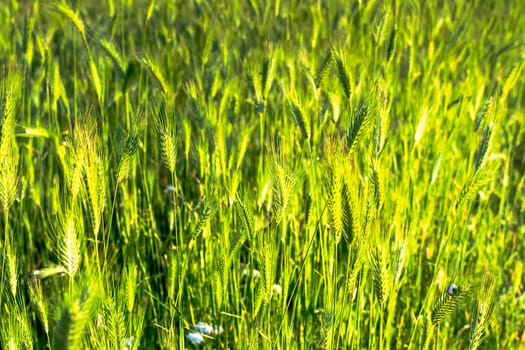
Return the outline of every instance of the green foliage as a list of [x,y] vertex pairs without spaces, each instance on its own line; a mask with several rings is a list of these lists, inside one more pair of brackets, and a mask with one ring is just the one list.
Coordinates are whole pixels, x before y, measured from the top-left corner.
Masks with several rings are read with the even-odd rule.
[[430,2],[408,1],[171,1],[165,0],[28,2],[12,0],[0,8],[0,349],[215,349],[238,348],[285,349],[474,349],[521,348],[525,326],[523,264],[525,260],[524,177],[525,160],[524,101],[524,6],[522,0]]

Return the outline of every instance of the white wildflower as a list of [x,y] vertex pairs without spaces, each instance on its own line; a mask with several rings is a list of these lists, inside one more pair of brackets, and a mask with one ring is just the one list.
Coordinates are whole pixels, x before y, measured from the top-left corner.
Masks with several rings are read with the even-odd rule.
[[194,330],[206,335],[217,335],[223,333],[224,329],[222,327],[212,326],[206,323],[202,322],[198,322],[193,328]]
[[260,271],[256,269],[251,270],[246,268],[242,270],[242,274],[243,276],[247,276],[251,275],[254,278],[259,278],[260,276]]
[[453,283],[452,283],[448,286],[447,291],[447,293],[452,296],[453,295],[458,291],[458,287]]
[[[127,350],[133,348],[134,345],[136,341],[134,336],[132,336],[124,339],[125,347],[124,346],[123,350]],[[140,341],[135,345],[140,346]]]
[[167,185],[164,190],[164,194],[168,194],[175,191],[175,190],[174,186],[170,185]]
[[282,287],[278,284],[273,284],[272,287],[272,292],[278,295],[281,295],[282,293]]
[[210,335],[213,333],[213,327],[210,325],[206,323],[202,322],[199,322],[195,325],[194,325],[193,329],[203,334]]
[[191,343],[196,344],[201,344],[204,340],[203,336],[199,333],[195,332],[189,332],[186,337]]

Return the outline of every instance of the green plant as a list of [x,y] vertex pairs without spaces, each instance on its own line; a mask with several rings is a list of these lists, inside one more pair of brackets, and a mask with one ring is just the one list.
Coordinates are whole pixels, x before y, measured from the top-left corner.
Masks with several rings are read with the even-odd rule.
[[27,2],[10,0],[0,10],[0,348],[54,349],[245,348],[282,349],[515,349],[523,348],[523,262],[525,258],[524,178],[525,154],[523,55],[524,6],[520,0],[432,2],[406,1],[170,1],[164,0]]

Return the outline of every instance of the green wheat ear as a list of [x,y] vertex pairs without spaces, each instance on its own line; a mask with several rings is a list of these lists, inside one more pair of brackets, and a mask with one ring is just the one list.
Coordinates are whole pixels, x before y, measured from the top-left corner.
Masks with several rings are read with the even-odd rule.
[[382,204],[384,196],[383,191],[382,183],[382,179],[380,176],[379,162],[373,161],[370,166],[370,180],[371,184],[373,197],[376,208],[379,210]]
[[104,39],[100,39],[99,44],[108,58],[110,58],[113,63],[117,73],[121,78],[124,78],[126,73],[127,65],[122,57],[119,53],[114,43],[108,40]]
[[137,287],[138,269],[136,263],[130,263],[126,266],[124,278],[121,285],[121,294],[126,305],[126,309],[130,314],[134,310]]
[[358,232],[358,218],[356,210],[355,200],[346,180],[343,186],[342,196],[343,204],[342,208],[343,212],[343,232],[345,240],[349,243],[352,243]]
[[199,219],[191,235],[190,243],[197,237],[203,233],[210,218],[217,210],[217,205],[214,201],[206,200],[203,204],[199,214]]
[[360,98],[357,106],[352,110],[350,125],[346,137],[346,144],[348,149],[352,151],[356,150],[358,146],[358,142],[370,124],[371,118],[371,114],[372,108],[369,102],[364,98]]
[[483,166],[489,146],[493,130],[493,127],[494,126],[490,125],[485,128],[484,129],[482,133],[480,143],[478,147],[478,150],[476,154],[475,163],[475,169],[478,170]]
[[324,311],[323,314],[321,329],[321,333],[323,337],[323,349],[333,349],[334,335],[335,329],[335,317],[333,313],[329,311]]
[[72,295],[66,296],[66,301],[59,311],[59,316],[54,329],[53,342],[53,349],[81,349],[87,328],[97,309],[102,291],[97,281],[91,278],[90,287],[80,288],[78,295]]
[[89,48],[88,45],[86,28],[83,22],[78,13],[74,11],[66,4],[60,3],[62,4],[55,5],[51,7],[53,10],[60,14],[73,23],[73,24],[81,36],[84,44]]
[[471,203],[479,192],[481,190],[490,183],[496,178],[497,174],[496,175],[497,168],[495,167],[484,166],[475,172],[467,181],[463,187],[461,191],[456,204],[456,208],[460,208],[464,205]]
[[296,174],[284,160],[284,156],[281,151],[277,151],[272,149],[271,178],[272,188],[274,196],[273,211],[276,223],[280,223],[284,217],[291,204],[293,194],[294,194],[300,179],[301,174]]
[[22,78],[16,74],[10,76],[2,82],[1,97],[1,118],[2,116],[0,147],[0,200],[4,209],[8,209],[13,203],[16,196],[18,184],[18,148],[15,137],[15,127],[16,115],[20,98],[20,93]]
[[215,39],[215,34],[213,30],[211,30],[207,33],[205,43],[201,58],[202,64],[201,66],[203,70],[208,61]]
[[351,95],[350,77],[348,65],[345,57],[341,54],[335,56],[335,64],[338,78],[340,82],[343,89],[344,94],[347,99],[350,99]]
[[[254,226],[253,209],[248,205],[249,201],[244,202],[238,195],[234,203],[236,212],[240,219],[241,229],[236,232],[231,239],[230,244],[228,255],[228,259],[233,262],[238,252],[240,251],[246,241],[248,241],[254,237],[254,232],[255,228]],[[215,212],[215,207],[213,207],[212,211]]]
[[134,121],[130,131],[127,136],[121,149],[118,162],[117,169],[117,183],[119,183],[126,179],[133,168],[136,153],[140,143],[140,141],[144,131],[144,123],[141,122],[141,117],[137,117]]
[[380,305],[384,305],[389,295],[393,281],[389,265],[383,249],[378,246],[372,250],[369,256],[370,266],[372,274],[373,280],[374,291],[379,301]]
[[0,321],[0,343],[3,349],[34,349],[31,324],[29,323],[28,314],[23,303],[23,299],[18,298],[14,298],[3,304],[2,317]]
[[15,299],[17,295],[18,285],[18,271],[17,273],[18,265],[18,258],[16,252],[16,246],[12,245],[9,239],[6,239],[6,246],[5,251],[6,255],[4,257],[7,263],[7,267],[8,283],[10,288],[11,296]]
[[[478,171],[486,164],[486,157],[491,145],[493,136],[493,132],[496,122],[496,117],[495,104],[490,101],[492,101],[490,98],[483,108],[486,110],[482,112],[482,117],[479,123],[482,123],[486,118],[485,126],[482,131],[480,140],[478,148],[476,153],[475,164],[475,170]],[[475,125],[475,128],[478,129],[481,125]],[[476,123],[478,123],[478,117],[476,119]]]
[[323,83],[327,78],[332,68],[334,63],[334,59],[332,50],[329,50],[321,63],[317,72],[315,80],[315,84],[317,88],[320,88]]
[[161,158],[170,172],[175,175],[176,171],[177,151],[177,127],[175,119],[175,115],[172,107],[168,107],[164,102],[160,107],[155,123],[158,136],[160,143],[160,150]]
[[481,106],[476,114],[476,116],[474,124],[474,131],[478,131],[478,130],[485,120],[486,120],[490,110],[493,108],[493,101],[492,97],[489,97],[482,106]]
[[65,213],[61,214],[58,219],[57,232],[53,238],[56,243],[56,253],[61,266],[64,267],[65,271],[69,277],[74,277],[80,267],[81,257],[81,250],[83,238],[82,234],[83,230],[79,229],[78,218],[82,215],[74,209],[66,209]]
[[125,316],[124,313],[119,306],[112,298],[108,298],[105,302],[104,313],[105,328],[109,342],[115,348],[121,349],[125,347],[124,341],[126,334]]
[[230,263],[229,258],[224,250],[216,247],[215,257],[213,262],[214,266],[214,270],[212,274],[212,282],[214,297],[216,304],[217,310],[221,310],[223,306],[227,301],[227,295],[228,291],[226,287],[228,283],[228,271]]
[[473,309],[469,339],[469,350],[473,350],[478,349],[485,336],[488,334],[489,328],[488,323],[494,308],[496,291],[494,278],[488,274],[481,283],[476,298]]
[[149,55],[145,55],[144,57],[140,58],[140,62],[157,82],[161,88],[164,95],[168,101],[172,96],[171,88],[166,79],[161,69],[158,64],[157,65]]
[[431,313],[431,320],[433,325],[437,325],[452,313],[465,302],[468,297],[472,295],[474,287],[479,283],[479,278],[475,275],[468,279],[462,284],[455,285],[454,283],[449,284],[446,290],[444,290],[434,303]]
[[295,121],[297,125],[298,125],[302,135],[306,140],[310,139],[310,129],[308,119],[305,118],[304,108],[303,107],[302,103],[298,102],[291,102],[290,104],[290,108]]
[[275,63],[274,59],[272,57],[268,57],[264,59],[261,72],[261,94],[264,101],[268,99],[269,92],[271,88],[274,77]]
[[344,208],[345,204],[343,194],[344,196],[344,179],[346,175],[346,163],[343,158],[342,154],[334,152],[332,157],[326,182],[328,186],[328,207],[331,218],[331,224],[335,233],[335,242],[338,243],[343,235],[345,227],[345,213]]
[[518,82],[525,65],[523,58],[520,58],[513,66],[507,76],[501,90],[501,101],[505,101],[507,99],[508,95]]
[[48,310],[46,300],[43,292],[41,280],[34,278],[29,282],[29,294],[31,302],[36,309],[36,313],[39,317],[43,325],[46,335],[50,334],[49,333],[49,323]]
[[95,117],[89,114],[82,116],[82,120],[78,120],[75,126],[72,143],[74,150],[74,158],[71,162],[78,162],[72,165],[72,169],[69,178],[73,199],[79,194],[81,183],[81,175],[84,175],[89,203],[93,234],[97,238],[102,222],[102,217],[105,205],[106,191],[106,163],[104,155],[101,148],[98,143],[97,132],[98,126]]
[[89,197],[91,204],[91,212],[94,237],[97,237],[102,223],[103,213],[105,205],[106,191],[105,185],[106,183],[106,175],[105,171],[106,167],[105,161],[96,150],[91,150],[90,155],[87,159],[85,171],[86,171],[86,175]]
[[394,25],[394,28],[392,28],[389,38],[386,53],[386,61],[389,62],[393,55],[395,47],[395,43],[397,34],[397,26]]

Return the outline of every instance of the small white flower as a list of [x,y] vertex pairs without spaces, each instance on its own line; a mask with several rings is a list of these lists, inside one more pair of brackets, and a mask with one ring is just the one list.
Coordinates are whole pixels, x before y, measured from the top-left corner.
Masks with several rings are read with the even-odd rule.
[[175,191],[175,190],[174,186],[170,185],[167,185],[164,190],[164,194],[167,194]]
[[458,287],[453,283],[452,283],[448,286],[447,291],[447,293],[451,296],[455,294],[458,290]]
[[213,332],[213,327],[210,325],[206,323],[202,322],[199,322],[195,325],[194,325],[193,329],[199,332],[207,335],[211,335]]
[[191,343],[196,344],[201,344],[204,340],[203,336],[199,333],[195,332],[189,332],[186,337]]
[[206,323],[202,322],[198,322],[193,328],[194,330],[206,335],[217,335],[223,333],[224,329],[222,327],[212,326]]
[[[135,342],[135,337],[133,336],[126,338],[124,340],[125,345],[123,349],[124,350],[128,350],[132,348]],[[140,342],[139,343],[138,341],[137,346],[140,346]]]
[[251,270],[246,268],[242,270],[242,274],[243,276],[247,276],[251,275],[254,278],[259,278],[260,276],[260,271],[256,269]]
[[273,283],[272,288],[273,293],[280,295],[282,294],[282,287],[278,284],[274,284]]

